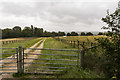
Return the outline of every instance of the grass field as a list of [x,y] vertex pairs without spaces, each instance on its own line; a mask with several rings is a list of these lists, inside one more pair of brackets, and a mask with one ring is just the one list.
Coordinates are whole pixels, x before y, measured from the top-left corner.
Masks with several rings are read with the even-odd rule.
[[0,41],[5,41],[16,40],[25,40],[25,38],[11,38],[9,39],[1,39]]
[[[98,38],[104,38],[108,36],[105,36],[105,35],[97,35],[97,36],[66,36],[66,37],[59,37],[59,39],[68,40],[69,42],[65,42],[65,43],[67,43],[71,45],[71,41],[72,41],[72,46],[74,47],[74,41],[75,41],[75,48],[78,48],[78,41],[79,41],[79,47],[81,50],[82,48],[87,48],[92,46],[96,46],[98,43],[96,39],[98,39]],[[58,38],[57,36],[56,38]],[[64,41],[63,41],[64,42]],[[84,42],[84,43],[83,43]]]
[[1,39],[0,41],[4,41],[17,40],[23,40],[34,39],[38,37],[31,37],[29,38],[13,38],[5,39]]
[[[25,40],[27,41],[18,42],[10,44],[6,44],[2,46],[2,48],[18,48],[20,46],[29,48],[30,47],[42,39],[40,38],[35,38],[37,39]],[[14,49],[15,50],[9,49],[2,49],[2,54],[3,52],[2,57],[2,58],[6,58],[7,57],[12,55],[10,54],[3,54],[6,53],[16,53],[16,50]]]
[[[89,65],[85,65],[86,69],[85,67],[84,69],[76,66],[68,66],[71,68],[67,69],[62,69],[65,71],[61,73],[62,72],[54,72],[57,74],[64,74],[62,75],[57,76],[53,76],[51,77],[52,76],[47,76],[47,77],[42,75],[40,76],[41,75],[37,76],[38,77],[41,78],[57,78],[55,77],[60,78],[99,78],[103,77],[103,75],[101,72],[98,76],[98,73],[92,69],[91,70],[91,66],[93,67],[95,63],[94,61],[90,60],[90,58],[86,60],[87,62],[84,63],[89,63]],[[62,42],[56,40],[52,38],[47,38],[44,45],[44,48],[48,48],[63,49],[76,49],[71,46]],[[44,59],[44,58],[47,59],[45,58],[50,59],[63,59],[76,60],[76,57],[72,57],[56,56],[45,56],[47,55],[43,56],[44,55],[40,56],[37,58]],[[45,52],[43,49],[42,53],[45,54],[65,54],[63,55],[68,54],[75,54],[73,55],[77,54],[76,52],[62,51],[64,52],[58,51],[49,51],[45,50]],[[65,63],[76,64],[76,62],[58,61],[42,60],[41,61],[35,60],[34,62],[49,63]],[[59,65],[55,65],[51,64],[47,65],[40,65],[36,64],[32,65],[32,64],[29,66],[38,66],[38,68],[36,68],[33,70],[37,69],[35,70],[39,69],[39,66],[43,66],[56,67],[68,67],[64,65],[63,66]],[[31,77],[37,77],[32,75],[28,75],[30,76],[26,76],[28,77],[33,76]],[[94,60],[95,55],[91,57]],[[29,70],[30,72],[32,68],[29,68]],[[49,68],[49,70],[54,70],[50,68]],[[90,64],[88,61],[91,61]],[[55,69],[58,70],[62,70],[60,69]],[[87,56],[85,59],[88,58]],[[91,64],[91,62],[92,62],[94,63]],[[91,51],[88,52],[91,53]]]
[[107,37],[103,35],[98,35],[96,36],[72,36],[64,37],[60,37],[60,38],[68,40],[74,40],[72,41],[76,40],[74,41],[86,42],[84,41],[96,42],[95,39],[96,37],[96,39],[102,37]]

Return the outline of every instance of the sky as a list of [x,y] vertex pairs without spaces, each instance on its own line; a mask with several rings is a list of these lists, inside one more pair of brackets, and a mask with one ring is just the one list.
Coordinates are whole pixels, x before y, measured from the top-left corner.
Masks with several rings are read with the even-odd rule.
[[65,31],[69,32],[74,31],[105,31],[101,29],[101,27],[106,25],[105,23],[101,21],[101,18],[106,16],[106,12],[109,8],[110,13],[113,13],[116,9],[118,6],[118,1],[120,0],[0,0],[0,26],[2,29],[7,28],[13,28],[14,26],[18,26],[22,27],[22,29],[26,26],[28,26],[33,25],[35,27],[43,28],[44,30],[51,31]]

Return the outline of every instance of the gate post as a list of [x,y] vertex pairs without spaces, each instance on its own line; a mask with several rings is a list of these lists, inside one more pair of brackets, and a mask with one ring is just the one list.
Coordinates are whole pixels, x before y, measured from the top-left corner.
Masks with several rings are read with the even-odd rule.
[[77,52],[78,54],[77,63],[78,68],[80,64],[79,63],[79,59],[80,53],[79,44],[79,40],[78,43],[78,52]]
[[81,50],[81,53],[80,58],[81,56],[80,61],[80,67],[83,67],[84,59],[84,50]]
[[[79,67],[79,51],[77,51],[77,67]],[[79,50],[79,49],[78,48],[78,50]]]
[[22,66],[22,48],[23,47],[19,46],[19,50],[18,61],[18,73],[22,73],[23,72],[22,69],[23,71]]

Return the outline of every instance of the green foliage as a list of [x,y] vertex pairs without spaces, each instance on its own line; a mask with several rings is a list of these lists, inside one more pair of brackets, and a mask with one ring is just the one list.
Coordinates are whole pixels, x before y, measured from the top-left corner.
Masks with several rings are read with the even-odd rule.
[[101,19],[103,20],[102,21],[106,23],[107,23],[108,26],[107,27],[103,27],[103,29],[108,29],[110,30],[107,34],[108,37],[106,38],[99,38],[98,41],[100,45],[101,43],[102,48],[105,49],[105,55],[104,53],[106,60],[104,63],[105,63],[105,67],[106,71],[104,72],[106,75],[106,77],[112,78],[110,77],[117,76],[115,77],[120,78],[120,68],[119,70],[120,66],[120,61],[119,63],[120,57],[120,28],[115,21],[119,19],[117,19],[118,17],[118,10],[116,10],[113,14],[109,14],[109,12],[108,12],[106,17]]
[[104,77],[102,74],[100,76],[96,74],[96,73],[92,71],[87,69],[83,69],[79,67],[72,67],[66,71],[64,75],[60,76],[60,78],[101,78],[101,76]]
[[103,33],[101,32],[99,32],[98,35],[103,35]]
[[71,36],[71,34],[69,33],[67,33],[67,36]]
[[78,36],[78,33],[74,32],[70,32],[72,33],[67,33],[67,36]]
[[87,36],[93,35],[93,33],[89,32],[87,32],[86,35]]
[[86,35],[85,32],[81,32],[81,36],[85,36]]
[[78,33],[75,32],[71,32],[71,36],[78,36]]
[[59,31],[58,34],[58,36],[65,36],[65,32],[63,32]]
[[42,37],[43,35],[43,30],[44,29],[40,28],[35,27],[34,30],[34,36],[38,37]]
[[2,31],[2,38],[12,38],[14,34],[13,30],[8,28],[7,28],[3,30]]
[[25,27],[22,32],[22,36],[25,37],[29,37],[33,36],[32,33],[33,33],[31,28],[29,27]]

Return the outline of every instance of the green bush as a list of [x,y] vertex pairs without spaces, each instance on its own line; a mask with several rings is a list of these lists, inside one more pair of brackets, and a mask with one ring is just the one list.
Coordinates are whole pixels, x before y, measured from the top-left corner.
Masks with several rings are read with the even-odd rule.
[[119,10],[116,10],[113,14],[109,14],[109,12],[108,12],[106,17],[101,19],[103,20],[102,21],[108,24],[108,25],[107,27],[103,27],[103,29],[107,29],[111,30],[107,32],[110,33],[106,35],[109,37],[105,38],[99,38],[98,41],[101,46],[105,51],[105,59],[106,59],[104,63],[105,72],[104,72],[106,75],[106,77],[111,78],[114,76],[115,77],[120,78],[120,26],[118,25],[116,26],[117,23],[114,23],[115,19],[116,21],[118,17],[118,14]]

